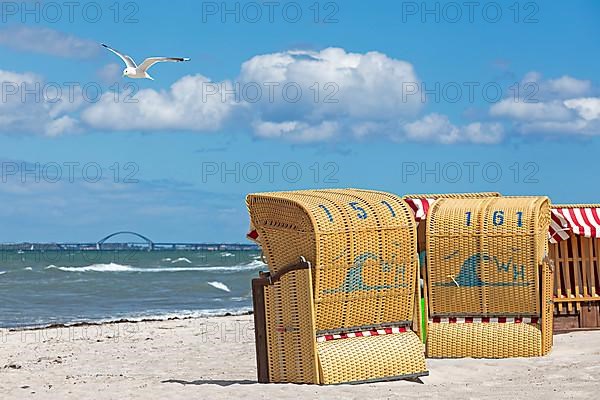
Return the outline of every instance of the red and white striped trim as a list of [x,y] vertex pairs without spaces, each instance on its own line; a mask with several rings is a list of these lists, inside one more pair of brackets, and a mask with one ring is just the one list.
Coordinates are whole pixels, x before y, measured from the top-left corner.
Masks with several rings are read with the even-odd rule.
[[431,323],[455,323],[459,324],[474,323],[510,323],[517,324],[521,323],[530,324],[536,324],[540,321],[538,317],[434,317],[428,321]]
[[583,207],[581,208],[552,208],[552,223],[550,229],[550,241],[554,243],[563,240],[568,239],[569,235],[567,231],[571,231],[575,235],[591,238],[600,238],[600,208]]
[[569,223],[559,210],[555,209],[551,209],[551,221],[549,229],[549,241],[552,243],[556,243],[560,241],[565,240],[569,238],[569,232],[568,234],[569,227]]
[[412,198],[406,198],[405,200],[408,204],[412,210],[415,216],[416,221],[419,222],[425,220],[428,214],[429,210],[435,199],[431,199],[427,198],[428,199]]
[[360,337],[377,336],[389,334],[395,334],[407,332],[409,330],[405,327],[389,327],[385,328],[353,332],[337,334],[317,336],[317,342],[324,342],[333,340]]

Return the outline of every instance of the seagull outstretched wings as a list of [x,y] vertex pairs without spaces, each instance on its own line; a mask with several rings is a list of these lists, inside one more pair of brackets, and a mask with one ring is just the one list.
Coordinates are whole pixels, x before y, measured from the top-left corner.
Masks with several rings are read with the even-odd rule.
[[174,57],[151,57],[147,58],[138,66],[131,57],[105,44],[101,45],[118,56],[123,60],[126,65],[126,69],[124,70],[123,75],[135,79],[154,79],[146,71],[155,64],[161,62],[183,62],[190,61],[190,58]]

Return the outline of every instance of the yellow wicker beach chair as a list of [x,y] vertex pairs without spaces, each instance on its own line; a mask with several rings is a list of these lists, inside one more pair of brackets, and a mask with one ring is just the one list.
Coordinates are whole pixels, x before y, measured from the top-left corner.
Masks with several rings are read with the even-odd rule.
[[548,229],[550,221],[550,205],[547,197],[499,197],[475,199],[439,199],[433,204],[427,219],[427,266],[429,319],[427,333],[427,356],[432,357],[462,357],[493,358],[546,355],[550,350],[552,345],[552,320],[553,312],[552,293],[553,283],[552,268],[548,259]]
[[417,282],[418,265],[415,222],[406,203],[397,196],[380,192],[347,189],[343,190],[312,190],[248,195],[247,202],[252,224],[257,230],[270,272],[253,281],[258,369],[259,382],[284,382],[326,384],[367,382],[427,376],[423,345],[412,328],[414,317],[419,315],[415,298],[419,296]]

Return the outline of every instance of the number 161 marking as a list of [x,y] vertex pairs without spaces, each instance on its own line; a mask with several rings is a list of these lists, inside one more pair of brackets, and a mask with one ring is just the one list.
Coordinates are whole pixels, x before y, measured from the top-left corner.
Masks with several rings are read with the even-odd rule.
[[[494,226],[500,226],[504,224],[505,220],[505,212],[501,210],[493,212],[492,221]],[[523,224],[523,212],[521,211],[516,212],[517,220],[517,226],[522,228]],[[472,213],[473,212],[469,211],[465,213],[466,219],[466,226],[471,226],[472,222]]]

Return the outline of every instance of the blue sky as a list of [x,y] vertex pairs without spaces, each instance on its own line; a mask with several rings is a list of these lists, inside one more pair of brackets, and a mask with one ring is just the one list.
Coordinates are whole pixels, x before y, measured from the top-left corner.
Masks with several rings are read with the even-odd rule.
[[[1,241],[94,241],[116,230],[135,230],[157,241],[212,241],[243,242],[248,220],[243,198],[249,192],[324,187],[361,187],[404,193],[495,190],[508,194],[548,194],[554,202],[600,202],[595,163],[600,145],[600,40],[600,4],[594,1],[556,2],[478,2],[471,10],[460,2],[428,2],[425,10],[422,2],[298,1],[275,2],[271,22],[268,7],[260,2],[226,2],[232,13],[225,14],[221,2],[176,1],[118,2],[119,15],[115,14],[114,2],[80,2],[73,11],[44,9],[44,3],[29,2],[30,14],[19,3],[2,2],[0,29],[0,78],[3,83],[0,110],[0,201]],[[138,60],[157,55],[191,57],[192,62],[155,65],[150,72],[155,81],[123,79],[121,60],[98,45],[105,42]],[[125,103],[128,82],[135,84],[134,103]],[[75,89],[70,100],[67,87],[75,85],[93,90],[86,96]],[[209,91],[237,88],[239,98]],[[273,99],[268,99],[268,85],[274,85]],[[262,16],[252,23],[259,8]],[[298,86],[303,95],[293,97]],[[103,14],[94,21],[98,8]]]

